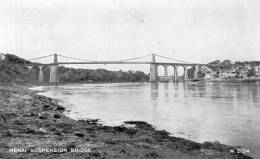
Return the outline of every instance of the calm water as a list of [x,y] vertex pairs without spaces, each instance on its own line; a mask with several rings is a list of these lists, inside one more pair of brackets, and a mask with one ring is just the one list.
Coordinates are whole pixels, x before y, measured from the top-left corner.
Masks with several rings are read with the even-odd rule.
[[47,86],[32,88],[38,90],[45,90],[40,94],[55,98],[60,100],[60,104],[67,108],[66,114],[71,117],[77,119],[96,118],[101,119],[102,123],[110,125],[118,125],[127,120],[140,120],[149,122],[158,129],[164,129],[176,136],[187,138],[198,142],[211,141],[219,141],[222,143],[233,145],[241,145],[250,150],[250,154],[257,158],[260,158],[260,141],[260,83],[243,84],[238,83],[228,84],[195,84],[197,85],[178,83],[180,84],[168,83],[161,83],[157,84],[145,83],[114,83],[110,84],[79,84],[55,86]]

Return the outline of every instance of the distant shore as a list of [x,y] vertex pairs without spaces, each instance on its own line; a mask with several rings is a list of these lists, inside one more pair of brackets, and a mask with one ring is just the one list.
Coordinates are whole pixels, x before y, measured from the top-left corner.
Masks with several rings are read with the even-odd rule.
[[182,158],[186,159],[195,158],[203,159],[210,158],[215,159],[219,158],[236,159],[250,159],[251,157],[246,156],[242,153],[238,153],[239,147],[224,145],[217,142],[211,143],[212,142],[198,143],[185,139],[170,136],[169,133],[163,130],[156,130],[148,123],[140,121],[126,121],[122,126],[106,126],[99,124],[97,119],[82,120],[78,121],[69,118],[64,115],[65,108],[57,104],[56,100],[44,96],[38,95],[34,92],[28,89],[28,85],[20,86],[4,85],[0,83],[0,137],[0,158],[36,158],[40,159],[47,158],[80,158],[133,158]]

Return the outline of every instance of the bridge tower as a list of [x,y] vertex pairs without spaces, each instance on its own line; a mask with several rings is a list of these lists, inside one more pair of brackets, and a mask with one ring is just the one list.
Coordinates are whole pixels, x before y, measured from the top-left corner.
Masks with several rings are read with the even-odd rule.
[[158,74],[156,61],[155,58],[155,54],[152,54],[152,63],[150,65],[150,82],[157,82],[158,78]]
[[58,69],[58,61],[57,54],[54,54],[54,57],[53,64],[49,66],[50,68],[50,76],[49,83],[58,83],[59,82]]
[[38,65],[39,71],[39,82],[44,82],[44,76],[43,69],[43,65],[39,66]]

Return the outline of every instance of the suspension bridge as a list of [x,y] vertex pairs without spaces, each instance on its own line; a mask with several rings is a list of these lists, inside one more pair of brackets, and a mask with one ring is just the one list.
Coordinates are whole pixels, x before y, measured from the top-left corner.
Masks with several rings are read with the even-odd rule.
[[[39,69],[39,81],[42,82],[44,81],[44,76],[43,69],[48,66],[50,70],[49,83],[58,83],[59,81],[59,74],[58,69],[59,65],[65,65],[90,64],[102,64],[106,65],[111,64],[135,64],[133,65],[141,64],[145,64],[150,65],[150,80],[151,82],[155,82],[159,81],[160,77],[158,75],[158,67],[163,65],[164,69],[164,74],[163,79],[164,83],[169,81],[168,71],[168,67],[171,66],[174,68],[174,72],[173,81],[175,82],[179,82],[178,67],[183,67],[184,72],[183,75],[183,80],[185,81],[189,80],[188,77],[188,68],[189,68],[193,69],[194,75],[193,74],[193,79],[197,79],[198,77],[198,70],[199,72],[201,66],[205,66],[204,64],[194,63],[176,59],[156,54],[150,54],[143,56],[125,59],[121,60],[103,61],[98,61],[83,59],[56,54],[51,54],[49,55],[30,59],[28,60],[33,62],[31,63],[26,66],[30,69],[36,68],[35,67]],[[47,58],[49,57],[53,57],[53,61],[49,63],[44,63],[46,64],[34,62],[40,59]],[[58,57],[66,58],[69,59],[76,60],[76,62],[68,62],[58,61]],[[172,62],[160,62],[156,61],[156,57],[159,57],[167,60]],[[139,60],[147,57],[151,57],[151,61],[137,61]]]

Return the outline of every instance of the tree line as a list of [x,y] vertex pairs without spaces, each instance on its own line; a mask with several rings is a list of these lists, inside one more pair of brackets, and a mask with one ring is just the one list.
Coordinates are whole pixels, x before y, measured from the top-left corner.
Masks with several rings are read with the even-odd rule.
[[95,69],[97,70],[91,69],[81,69],[69,68],[61,66],[60,68],[59,66],[59,72],[60,82],[141,82],[148,81],[149,79],[149,75],[144,73],[145,72],[137,71],[121,71],[123,70],[117,71],[111,71],[104,69]]
[[[59,78],[60,82],[140,82],[149,81],[149,74],[145,74],[144,72],[140,71],[121,71],[123,70],[115,71],[111,71],[104,69],[81,69],[71,68],[60,66],[59,69]],[[14,81],[19,82],[34,82],[38,81],[39,70],[35,69],[29,70],[26,66],[26,64],[32,63],[17,56],[9,54],[6,54],[4,60],[0,60],[0,82],[10,82]],[[47,82],[49,78],[49,70],[46,66],[44,70],[45,81]]]

